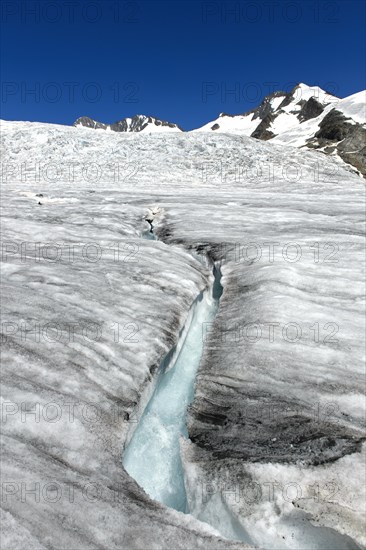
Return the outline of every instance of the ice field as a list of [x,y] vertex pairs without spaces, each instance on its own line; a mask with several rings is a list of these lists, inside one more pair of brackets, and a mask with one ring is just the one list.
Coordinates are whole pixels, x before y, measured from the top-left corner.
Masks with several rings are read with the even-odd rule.
[[[125,134],[28,122],[2,122],[2,330],[3,544],[10,548],[156,549],[181,548],[355,549],[365,547],[364,524],[365,490],[361,483],[364,469],[364,179],[337,158],[314,151],[222,133]],[[213,265],[220,267],[222,294],[213,275]],[[150,219],[156,239],[148,237]]]

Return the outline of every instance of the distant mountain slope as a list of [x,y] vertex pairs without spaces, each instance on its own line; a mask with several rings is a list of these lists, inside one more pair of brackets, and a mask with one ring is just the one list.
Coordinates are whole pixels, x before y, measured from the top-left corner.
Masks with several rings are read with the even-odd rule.
[[177,124],[155,118],[150,116],[140,115],[136,115],[131,118],[125,118],[110,125],[99,122],[87,117],[81,117],[76,120],[73,125],[77,127],[85,127],[95,129],[109,130],[119,132],[143,132],[150,133],[155,132],[178,131],[184,131]]
[[277,144],[284,144],[299,147],[315,148],[327,154],[337,155],[345,162],[355,167],[366,178],[366,92],[362,91],[346,98],[330,104],[316,117],[286,131],[273,138],[273,142]]
[[210,131],[238,133],[267,140],[302,123],[321,114],[327,105],[338,102],[338,98],[324,91],[317,86],[311,87],[304,84],[298,84],[289,93],[279,91],[266,96],[258,107],[239,115],[229,115],[225,113],[221,113],[218,119],[215,120],[194,131]]
[[346,98],[340,99],[326,92],[317,86],[311,87],[304,84],[298,84],[290,93],[276,92],[266,97],[258,107],[246,113],[239,115],[230,115],[223,113],[215,120],[194,131],[199,132],[216,131],[214,132],[240,134],[263,140],[272,140],[276,143],[298,147],[306,147],[318,149],[326,154],[333,154],[338,156],[345,162],[355,167],[362,175],[366,177],[366,92],[362,91]]

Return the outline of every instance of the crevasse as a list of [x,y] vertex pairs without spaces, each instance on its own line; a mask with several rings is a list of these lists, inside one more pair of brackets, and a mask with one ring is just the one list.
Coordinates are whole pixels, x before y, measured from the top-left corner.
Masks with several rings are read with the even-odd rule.
[[177,344],[177,353],[173,353],[170,360],[162,362],[154,391],[143,413],[139,423],[123,456],[123,464],[126,470],[144,489],[150,497],[170,507],[183,512],[189,512],[184,483],[183,470],[180,454],[180,437],[187,437],[186,418],[187,408],[193,399],[195,378],[202,355],[207,324],[214,320],[222,291],[219,268],[214,268],[214,281],[210,288],[200,294],[193,305],[189,316],[190,322],[187,330],[183,331],[181,335],[182,341]]

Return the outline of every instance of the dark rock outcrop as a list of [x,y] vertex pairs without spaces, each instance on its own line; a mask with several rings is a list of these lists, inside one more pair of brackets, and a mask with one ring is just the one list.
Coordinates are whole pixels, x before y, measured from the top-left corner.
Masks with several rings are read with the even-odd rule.
[[252,120],[259,118],[263,120],[266,117],[274,111],[271,104],[271,100],[278,97],[282,97],[286,98],[289,94],[285,92],[281,91],[277,91],[265,97],[259,106],[251,111],[244,113],[244,115],[249,114],[253,111],[253,116]]
[[268,113],[266,116],[257,127],[255,131],[251,134],[251,137],[263,140],[267,140],[271,139],[276,136],[275,135],[272,131],[268,130],[269,127],[273,121],[274,121],[275,117],[272,113]]
[[323,119],[319,125],[319,131],[315,135],[319,142],[322,141],[339,141],[344,139],[348,134],[350,130],[350,118],[346,118],[343,114],[335,109],[332,109]]
[[355,122],[336,109],[332,109],[324,118],[319,125],[319,130],[307,143],[308,147],[317,149],[322,148],[324,152],[329,154],[333,153],[336,148],[338,154],[344,162],[354,167],[366,178],[366,130],[365,126]]
[[346,138],[337,146],[338,153],[345,162],[353,166],[366,178],[366,128],[358,124],[349,129],[350,131]]
[[301,122],[314,118],[318,116],[322,113],[324,109],[324,105],[320,103],[312,96],[308,101],[304,103],[298,117]]

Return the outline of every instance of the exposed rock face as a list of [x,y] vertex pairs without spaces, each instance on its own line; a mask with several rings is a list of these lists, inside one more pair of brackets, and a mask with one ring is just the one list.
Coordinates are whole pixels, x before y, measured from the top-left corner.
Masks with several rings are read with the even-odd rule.
[[324,106],[317,101],[314,97],[312,97],[306,102],[305,102],[298,116],[299,120],[302,122],[318,116],[323,112],[324,108]]
[[250,111],[242,114],[245,115],[253,113],[253,119],[258,118],[262,120],[266,118],[270,114],[274,111],[272,104],[272,99],[284,97],[284,102],[288,97],[292,98],[292,95],[282,91],[277,91],[265,97],[261,103],[258,107]]
[[359,125],[351,127],[347,136],[337,147],[338,153],[345,162],[354,166],[366,178],[366,128]]
[[118,132],[140,132],[146,129],[153,127],[152,131],[156,130],[157,128],[178,130],[183,131],[177,124],[155,118],[150,116],[140,115],[136,115],[131,118],[125,118],[110,125],[98,122],[88,117],[80,117],[74,122],[73,126],[83,126],[89,128],[106,130],[107,129]]
[[332,109],[319,124],[319,130],[312,139],[308,140],[308,146],[314,148],[323,148],[326,153],[333,153],[335,149],[339,156],[347,163],[353,166],[364,176],[366,176],[366,128],[360,124],[356,123],[350,118],[345,116],[339,111]]
[[330,141],[341,141],[348,135],[349,131],[350,122],[351,118],[346,118],[343,114],[335,109],[333,109],[326,115],[319,125],[320,129],[315,135],[315,136],[319,141],[323,140]]
[[275,135],[272,131],[268,130],[269,126],[270,126],[274,119],[274,115],[272,113],[268,113],[263,119],[256,129],[251,135],[251,137],[263,140],[268,140],[274,137]]

